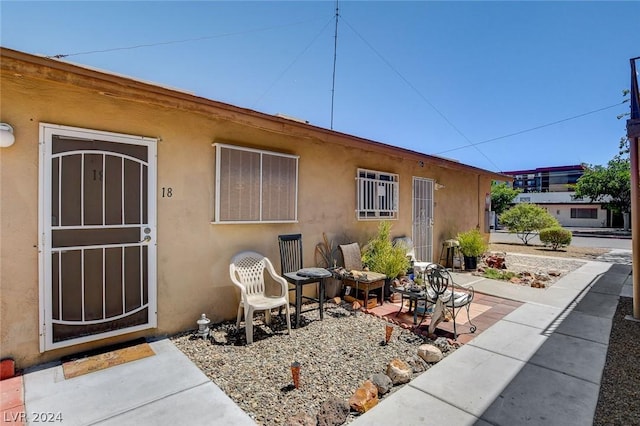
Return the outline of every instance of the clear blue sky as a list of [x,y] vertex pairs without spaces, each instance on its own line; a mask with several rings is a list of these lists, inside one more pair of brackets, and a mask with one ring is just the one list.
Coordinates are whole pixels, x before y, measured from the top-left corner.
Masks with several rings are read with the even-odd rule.
[[[629,103],[622,104],[622,91],[630,85],[629,58],[640,56],[640,2],[438,2],[428,1],[398,2],[340,1],[332,129],[429,154],[436,154],[489,170],[503,171],[584,163],[604,164],[618,152],[618,140],[625,135],[625,120],[617,120],[616,115],[629,111]],[[330,129],[335,19],[335,1],[260,2],[68,1],[1,1],[1,46],[46,56],[69,54],[65,60],[192,92],[196,95],[271,114],[280,113],[307,120],[314,125]],[[490,142],[472,145],[612,106],[606,110]]]

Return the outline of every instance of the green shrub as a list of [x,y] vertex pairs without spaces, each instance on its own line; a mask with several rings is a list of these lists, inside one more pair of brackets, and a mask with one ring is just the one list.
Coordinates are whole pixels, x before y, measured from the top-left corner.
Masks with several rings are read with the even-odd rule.
[[506,271],[500,270],[493,268],[487,268],[484,273],[484,277],[491,279],[502,280],[508,280],[519,275],[512,271]]
[[471,257],[477,257],[483,254],[487,249],[487,244],[484,237],[481,232],[477,229],[473,229],[468,231],[457,234],[457,239],[459,243],[460,250],[464,256]]
[[379,223],[378,232],[366,245],[363,249],[362,258],[363,263],[368,267],[370,271],[384,274],[390,278],[394,278],[406,272],[410,266],[410,261],[407,255],[407,245],[403,243],[394,244],[390,238],[391,222],[383,221]]
[[550,245],[554,251],[561,247],[568,246],[572,240],[572,231],[557,226],[542,229],[539,233],[539,238],[542,243],[546,245]]
[[522,240],[525,245],[528,245],[529,240],[534,237],[536,232],[546,228],[560,226],[558,221],[543,208],[537,205],[528,203],[519,203],[499,216],[500,223],[507,227],[510,233],[515,233],[518,238]]

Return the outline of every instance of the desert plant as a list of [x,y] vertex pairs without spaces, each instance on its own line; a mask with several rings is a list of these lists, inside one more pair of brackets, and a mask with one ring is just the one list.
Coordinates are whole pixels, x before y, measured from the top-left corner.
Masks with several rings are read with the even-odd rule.
[[477,257],[483,254],[487,249],[487,243],[484,237],[480,231],[476,228],[465,232],[460,233],[456,236],[460,246],[460,250],[464,256],[469,257]]
[[527,246],[530,240],[536,233],[542,229],[556,226],[560,226],[558,221],[543,208],[537,205],[528,203],[520,203],[500,215],[499,219],[501,224],[507,227],[510,233],[515,233],[520,240]]
[[407,255],[407,245],[401,242],[393,244],[390,236],[391,224],[386,221],[382,221],[379,225],[377,234],[367,243],[363,249],[362,258],[363,263],[367,266],[370,271],[381,273],[392,279],[406,272],[410,266],[410,261]]
[[506,271],[500,270],[493,268],[486,268],[484,272],[484,277],[486,278],[500,280],[509,280],[514,277],[518,277],[518,274],[512,271]]
[[553,250],[557,250],[560,247],[568,246],[571,242],[572,238],[572,233],[571,231],[558,226],[554,227],[551,227],[540,230],[539,235],[540,240],[543,244],[551,246]]
[[333,241],[329,240],[326,234],[323,231],[323,241],[317,244],[315,250],[316,260],[316,264],[320,267],[335,267],[337,262],[337,256],[338,248],[334,246]]

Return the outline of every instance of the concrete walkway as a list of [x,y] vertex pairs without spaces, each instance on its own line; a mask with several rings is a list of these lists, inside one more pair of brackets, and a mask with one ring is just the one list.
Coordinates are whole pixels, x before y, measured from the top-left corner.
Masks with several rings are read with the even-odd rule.
[[[578,425],[591,424],[597,403],[600,381],[605,361],[612,318],[621,292],[631,294],[630,266],[588,261],[584,266],[562,278],[550,288],[544,290],[510,285],[469,275],[457,274],[456,281],[472,282],[477,291],[524,302],[521,306],[405,386],[381,401],[379,405],[355,420],[354,425],[422,425],[426,424],[479,425],[549,424]],[[24,416],[19,419],[19,410],[10,412],[1,424],[40,424],[33,417],[39,413],[50,413],[64,425],[144,425],[167,424],[210,425],[254,425],[253,420],[213,383],[169,340],[165,339],[149,343],[156,355],[66,380],[60,364],[45,365],[25,372],[20,381],[24,386]]]
[[[24,412],[28,421],[23,424],[41,424],[43,420],[35,418],[41,413],[51,413],[53,421],[46,424],[77,425],[133,425],[137,426],[154,425],[255,425],[254,421],[243,411],[179,350],[167,339],[149,343],[156,355],[65,380],[61,364],[34,371],[27,371],[24,377]],[[56,422],[59,417],[62,421]]]
[[612,320],[620,294],[629,294],[631,266],[588,261],[584,266],[563,278],[546,290],[504,285],[495,281],[460,275],[458,280],[472,281],[477,291],[522,301],[523,305],[436,365],[390,396],[351,424],[357,425],[387,425],[400,423],[405,426],[431,424],[472,425],[583,425],[592,424],[599,393],[601,377],[605,363]]

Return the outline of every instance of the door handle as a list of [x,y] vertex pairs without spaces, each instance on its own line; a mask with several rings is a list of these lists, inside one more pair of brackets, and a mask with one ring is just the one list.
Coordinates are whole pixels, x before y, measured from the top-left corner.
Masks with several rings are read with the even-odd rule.
[[141,243],[147,243],[151,241],[151,236],[148,235],[146,236],[140,241],[138,242]]

